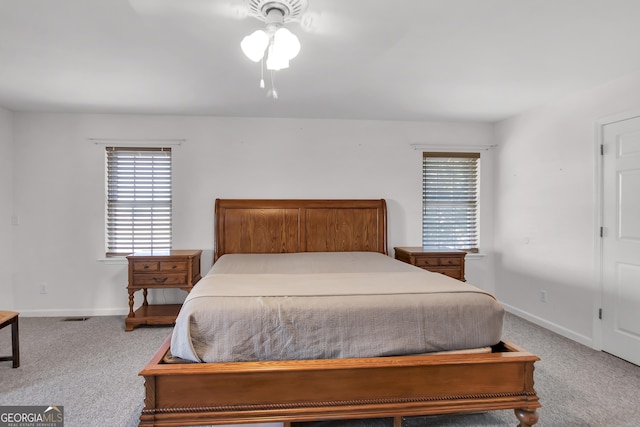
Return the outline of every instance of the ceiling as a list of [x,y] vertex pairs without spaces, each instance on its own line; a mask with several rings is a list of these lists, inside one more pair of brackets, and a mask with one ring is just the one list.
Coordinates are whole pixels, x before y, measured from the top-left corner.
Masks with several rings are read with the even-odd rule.
[[0,105],[13,111],[79,112],[389,120],[465,120],[489,122],[504,119],[576,91],[599,85],[640,70],[640,0],[310,0],[303,22],[286,25],[299,37],[303,49],[288,69],[274,73],[279,100],[268,99],[259,87],[260,65],[247,59],[238,46],[244,36],[264,26],[258,19],[247,17],[245,0],[0,0]]

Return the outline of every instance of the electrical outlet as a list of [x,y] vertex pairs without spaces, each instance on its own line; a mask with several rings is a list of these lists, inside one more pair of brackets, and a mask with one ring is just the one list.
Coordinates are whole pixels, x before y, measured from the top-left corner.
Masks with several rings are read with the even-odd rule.
[[548,302],[547,301],[547,291],[545,290],[541,290],[540,293],[540,301],[544,303]]
[[40,286],[40,294],[47,294],[47,284],[45,283],[41,283]]

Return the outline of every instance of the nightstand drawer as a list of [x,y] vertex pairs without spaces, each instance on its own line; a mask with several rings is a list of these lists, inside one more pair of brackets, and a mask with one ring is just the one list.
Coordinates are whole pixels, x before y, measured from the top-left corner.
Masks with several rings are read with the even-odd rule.
[[438,258],[438,265],[445,266],[457,266],[461,265],[461,258],[459,257],[440,257],[442,258]]
[[425,267],[436,266],[440,265],[439,258],[435,257],[415,257],[415,266],[420,267]]
[[168,286],[183,285],[187,283],[187,275],[184,273],[159,273],[157,274],[134,274],[133,281],[133,286],[161,286],[165,285]]
[[181,261],[166,261],[164,262],[160,262],[160,270],[163,272],[182,271],[186,271],[187,269],[187,262]]
[[134,272],[139,272],[144,271],[146,272],[159,271],[160,267],[160,263],[156,261],[146,262],[139,261],[133,263],[133,268]]
[[424,267],[447,266],[461,266],[461,261],[460,257],[448,257],[426,256],[415,256],[415,265],[419,267]]
[[462,273],[460,269],[456,268],[430,268],[429,271],[446,275],[446,276],[451,277],[455,279],[462,280]]

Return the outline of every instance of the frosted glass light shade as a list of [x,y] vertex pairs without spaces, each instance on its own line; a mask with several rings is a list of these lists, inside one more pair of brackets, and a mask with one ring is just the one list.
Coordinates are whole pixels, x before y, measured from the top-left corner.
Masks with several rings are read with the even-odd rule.
[[272,70],[279,70],[284,68],[288,68],[290,60],[296,57],[300,50],[300,43],[297,37],[287,29],[280,27],[275,33],[273,37],[273,41],[270,45],[268,51],[268,56],[266,64],[267,69]]
[[268,54],[266,62],[266,68],[269,70],[278,70],[290,67],[289,66],[289,60],[280,52],[278,50],[275,43],[272,43],[268,49]]
[[241,43],[241,47],[246,56],[250,59],[255,62],[259,62],[263,57],[266,49],[269,44],[269,37],[265,31],[261,30],[258,30],[243,38]]
[[278,49],[278,53],[282,52],[282,55],[286,57],[290,60],[296,57],[300,50],[301,46],[298,38],[292,32],[285,28],[281,27],[276,32],[274,35],[274,43]]

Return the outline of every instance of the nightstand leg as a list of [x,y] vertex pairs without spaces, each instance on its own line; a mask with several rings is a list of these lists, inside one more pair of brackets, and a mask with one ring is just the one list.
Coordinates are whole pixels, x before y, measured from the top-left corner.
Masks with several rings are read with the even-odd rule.
[[148,292],[147,288],[144,288],[143,291],[143,297],[144,297],[143,301],[143,305],[146,306],[148,305],[148,301],[147,298]]
[[130,290],[128,291],[129,295],[129,312],[128,317],[135,317],[133,309],[134,303],[134,290]]

